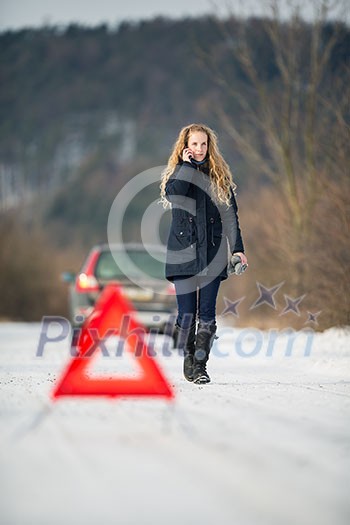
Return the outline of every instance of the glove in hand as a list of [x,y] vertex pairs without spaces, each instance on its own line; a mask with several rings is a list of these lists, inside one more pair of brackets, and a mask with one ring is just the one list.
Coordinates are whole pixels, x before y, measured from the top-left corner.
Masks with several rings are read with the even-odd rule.
[[228,271],[227,269],[228,275],[236,274],[234,275],[240,275],[247,269],[248,265],[246,264],[242,264],[241,256],[237,255],[232,255],[228,266]]

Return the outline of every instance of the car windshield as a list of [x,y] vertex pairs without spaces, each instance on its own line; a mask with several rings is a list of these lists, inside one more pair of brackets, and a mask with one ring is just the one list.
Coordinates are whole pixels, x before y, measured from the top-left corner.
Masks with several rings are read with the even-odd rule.
[[[126,253],[122,251],[106,251],[101,253],[96,265],[95,272],[96,279],[105,280],[119,279],[124,277],[125,273],[121,268],[127,269],[127,276],[142,279],[152,278],[161,279],[165,279],[165,263],[158,260],[151,256],[147,251],[139,250],[126,250]],[[164,255],[160,252],[155,254],[159,259],[164,259]],[[132,268],[127,257],[133,262],[136,268]]]

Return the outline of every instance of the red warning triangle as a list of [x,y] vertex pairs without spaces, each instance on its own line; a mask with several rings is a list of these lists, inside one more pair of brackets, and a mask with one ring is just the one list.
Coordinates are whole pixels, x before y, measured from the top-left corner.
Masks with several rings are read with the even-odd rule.
[[[95,396],[99,395],[116,397],[121,396],[161,396],[172,398],[174,394],[169,384],[155,361],[149,354],[147,346],[142,337],[144,330],[141,324],[137,322],[133,313],[133,309],[117,285],[108,285],[102,292],[93,312],[84,325],[81,331],[77,347],[78,352],[77,356],[73,357],[68,366],[59,379],[51,394],[54,399],[61,396],[72,396],[76,395],[89,396]],[[141,377],[133,378],[122,378],[88,377],[87,370],[97,352],[92,351],[96,340],[90,334],[97,334],[101,342],[108,331],[108,336],[112,334],[127,338],[128,334],[123,332],[123,317],[128,314],[130,315],[128,325],[130,337],[128,338],[129,344],[124,346],[134,354],[134,358],[142,372]]]

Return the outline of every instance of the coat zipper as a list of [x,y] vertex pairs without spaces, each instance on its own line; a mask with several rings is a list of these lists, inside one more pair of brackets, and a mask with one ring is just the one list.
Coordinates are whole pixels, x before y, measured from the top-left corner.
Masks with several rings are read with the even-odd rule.
[[212,246],[215,246],[214,237],[214,220],[211,216],[210,220],[211,226],[211,242]]
[[191,231],[191,248],[193,248],[193,224],[192,226],[193,220],[191,216],[189,219]]

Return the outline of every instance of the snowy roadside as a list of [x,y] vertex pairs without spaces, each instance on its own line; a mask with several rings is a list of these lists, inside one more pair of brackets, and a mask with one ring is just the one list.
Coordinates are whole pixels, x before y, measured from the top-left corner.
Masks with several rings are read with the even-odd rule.
[[[170,402],[159,399],[96,399],[68,398],[52,403],[48,397],[55,380],[69,359],[68,340],[47,345],[42,357],[37,357],[40,324],[4,323],[0,325],[0,432],[1,446],[0,461],[1,483],[0,516],[2,524],[172,524],[192,524],[285,525],[346,525],[350,519],[348,488],[350,481],[350,331],[345,329],[332,329],[320,334],[288,334],[221,328],[208,368],[213,383],[202,387],[186,382],[181,375],[181,359],[175,351],[168,357],[163,351],[164,338],[158,337],[155,347],[157,358],[176,393],[175,401]],[[133,373],[133,364],[127,355],[115,358],[111,344],[110,358],[97,357],[93,373]]]

